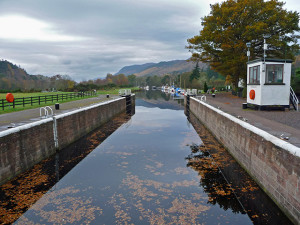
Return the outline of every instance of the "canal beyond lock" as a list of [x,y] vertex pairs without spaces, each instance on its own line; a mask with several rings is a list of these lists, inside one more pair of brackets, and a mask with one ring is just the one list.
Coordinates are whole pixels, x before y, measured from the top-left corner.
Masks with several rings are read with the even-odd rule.
[[136,93],[135,115],[122,114],[57,154],[37,165],[32,169],[0,187],[0,223],[7,224],[14,222],[18,224],[292,224],[278,208],[243,170],[197,119],[188,113],[184,114],[183,100],[175,100],[171,95],[158,91]]

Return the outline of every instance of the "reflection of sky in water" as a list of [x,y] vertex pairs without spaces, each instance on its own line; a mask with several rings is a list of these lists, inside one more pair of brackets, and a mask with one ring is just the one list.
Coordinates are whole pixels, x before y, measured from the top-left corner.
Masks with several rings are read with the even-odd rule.
[[148,108],[141,106],[136,106],[136,113],[128,123],[124,124],[109,137],[75,167],[17,221],[21,224],[38,223],[56,223],[61,224],[68,223],[83,224],[91,222],[95,224],[123,224],[128,223],[141,224],[145,223],[154,224],[193,224],[197,223],[212,224],[226,223],[235,224],[250,224],[251,222],[247,215],[232,213],[231,209],[223,210],[217,205],[209,204],[207,195],[199,185],[199,178],[197,172],[187,167],[185,157],[191,153],[189,145],[202,143],[194,128],[188,124],[187,119],[182,110],[176,110],[153,108]]

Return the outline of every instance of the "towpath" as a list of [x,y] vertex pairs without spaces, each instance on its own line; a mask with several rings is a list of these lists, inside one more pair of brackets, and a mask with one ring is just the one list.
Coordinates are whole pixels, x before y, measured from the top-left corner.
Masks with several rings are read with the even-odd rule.
[[246,99],[235,96],[228,92],[229,93],[217,93],[215,98],[208,94],[206,95],[207,99],[207,103],[221,110],[241,119],[244,119],[249,123],[277,137],[282,138],[281,136],[288,137],[288,140],[284,140],[300,148],[300,111],[291,110],[289,111],[261,111],[249,109],[242,109],[242,103],[246,103]]
[[[18,126],[43,119],[45,117],[40,117],[40,108],[35,108],[37,109],[32,109],[26,110],[10,113],[0,115],[0,131],[6,130],[10,128],[7,128],[13,126]],[[52,109],[54,114],[57,115],[81,108],[87,106],[101,102],[114,99],[120,97],[116,95],[111,95],[108,99],[106,95],[99,95],[99,96],[91,98],[83,99],[69,102],[65,103],[60,103],[59,108],[59,110],[55,110],[55,106],[53,102],[52,106],[49,102],[49,105]],[[44,111],[42,111],[42,112],[44,116]]]

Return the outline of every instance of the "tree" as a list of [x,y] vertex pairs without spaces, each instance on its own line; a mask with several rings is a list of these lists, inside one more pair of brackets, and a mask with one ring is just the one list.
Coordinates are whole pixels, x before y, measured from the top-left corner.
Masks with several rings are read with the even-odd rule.
[[194,79],[199,79],[200,78],[200,74],[198,62],[197,62],[195,67],[192,72],[189,79],[191,83]]
[[113,75],[109,73],[107,73],[106,80],[107,85],[108,84],[112,84],[113,82]]
[[161,82],[162,82],[162,85],[166,85],[170,84],[170,79],[171,79],[169,75],[164,75]]
[[295,77],[294,75],[292,78],[291,85],[295,93],[300,94],[300,67],[296,69]]
[[136,75],[133,74],[128,76],[128,81],[130,86],[136,86],[136,80],[137,82],[136,77]]
[[229,75],[226,76],[225,85],[227,86],[232,84],[232,77]]
[[161,77],[160,77],[156,75],[154,76],[148,76],[146,79],[146,81],[147,85],[152,86],[160,86],[161,84]]
[[269,35],[267,42],[269,46],[267,53],[268,57],[289,58],[294,58],[294,53],[300,48],[296,41],[299,37],[295,31],[300,31],[299,24],[299,13],[283,9],[284,3],[277,0],[272,0],[268,1],[262,0],[228,0],[221,3],[217,3],[211,6],[211,10],[209,15],[202,18],[202,24],[203,28],[199,34],[187,40],[189,44],[186,48],[192,53],[191,59],[196,61],[200,60],[205,62],[209,62],[212,69],[224,76],[231,74],[234,86],[237,87],[239,78],[246,79],[246,66],[247,58],[246,54],[247,50],[246,43],[250,41],[251,45],[250,50],[252,59],[259,57],[263,57],[263,35]]
[[204,92],[206,93],[208,91],[208,87],[206,81],[204,84]]

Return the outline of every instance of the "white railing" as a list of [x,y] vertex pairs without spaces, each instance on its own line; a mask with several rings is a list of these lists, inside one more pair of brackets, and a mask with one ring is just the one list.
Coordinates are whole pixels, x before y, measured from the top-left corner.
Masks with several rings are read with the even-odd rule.
[[50,116],[53,116],[53,111],[51,107],[49,106],[45,106],[47,107],[41,107],[40,110],[40,117],[42,117],[42,112],[44,109],[44,116],[46,119],[49,115],[48,108],[51,113]]
[[299,101],[295,93],[292,88],[291,86],[290,88],[290,98],[294,106],[296,111],[298,111],[298,107]]
[[200,96],[197,96],[197,100],[198,98],[201,102],[202,101],[206,102],[206,96],[204,95]]
[[119,95],[131,95],[131,89],[120,89],[119,91]]
[[187,89],[186,93],[188,94],[186,95],[197,95],[197,89],[194,89],[190,90],[192,89]]

